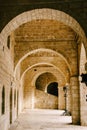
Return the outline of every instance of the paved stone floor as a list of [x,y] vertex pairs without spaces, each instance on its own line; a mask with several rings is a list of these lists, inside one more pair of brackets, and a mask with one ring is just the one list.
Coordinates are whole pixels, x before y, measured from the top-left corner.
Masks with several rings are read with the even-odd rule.
[[20,115],[16,121],[12,124],[9,130],[87,130],[87,127],[72,125],[72,120],[71,116],[62,116],[62,113],[65,111],[55,110],[47,110],[36,109],[32,110],[24,110]]

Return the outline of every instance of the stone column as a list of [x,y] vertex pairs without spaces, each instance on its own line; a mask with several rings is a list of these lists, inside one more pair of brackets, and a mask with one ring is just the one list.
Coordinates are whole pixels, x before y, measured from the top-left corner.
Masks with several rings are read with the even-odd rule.
[[31,96],[32,100],[32,104],[31,102],[32,108],[33,109],[34,109],[35,103],[35,87],[32,86],[32,98]]
[[71,87],[72,86],[68,85],[67,96],[67,110],[70,114],[71,112]]
[[58,92],[59,96],[58,94],[58,109],[63,110],[65,110],[65,99],[64,94],[63,87],[58,87],[59,94]]
[[83,126],[87,126],[87,85],[86,87],[85,83],[81,83],[81,79],[79,82],[80,82],[80,112],[81,118],[80,116],[81,122],[82,127]]
[[72,107],[72,123],[75,124],[80,124],[80,99],[79,86],[79,80],[78,76],[72,76],[70,79],[71,88],[71,92],[72,98],[71,97]]

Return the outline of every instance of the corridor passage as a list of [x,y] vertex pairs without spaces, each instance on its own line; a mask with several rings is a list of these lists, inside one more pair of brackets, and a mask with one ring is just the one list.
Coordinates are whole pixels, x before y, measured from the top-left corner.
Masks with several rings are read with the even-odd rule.
[[27,109],[25,110],[20,114],[18,118],[11,126],[9,130],[87,130],[87,127],[73,125],[71,124],[72,122],[71,116],[62,116],[62,115],[64,111],[58,110],[48,110],[48,109],[46,110],[42,109],[44,110],[40,109],[28,110]]

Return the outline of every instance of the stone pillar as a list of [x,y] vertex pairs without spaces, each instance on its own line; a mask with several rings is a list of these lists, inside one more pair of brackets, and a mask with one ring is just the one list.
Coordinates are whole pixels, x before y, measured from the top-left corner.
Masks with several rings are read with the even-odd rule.
[[67,110],[70,114],[71,112],[71,87],[72,86],[68,85],[67,96]]
[[32,105],[32,109],[34,109],[35,103],[35,87],[32,86],[32,97],[31,95],[32,100],[31,105]]
[[72,123],[75,124],[80,124],[80,99],[79,86],[79,80],[78,76],[72,76],[70,79],[71,88],[71,92],[72,98],[71,97],[72,105]]
[[63,87],[58,87],[59,94],[58,97],[58,109],[63,110],[65,110],[65,99],[64,94]]
[[19,102],[18,100],[19,104],[18,102],[19,106],[18,105],[19,109],[18,111],[20,114],[23,108],[22,105],[22,97],[23,99],[22,95],[23,97],[22,93],[23,89],[20,85],[19,88]]
[[86,87],[85,83],[81,83],[81,79],[80,82],[80,112],[81,118],[80,116],[81,120],[81,125],[83,126],[87,126],[87,85]]

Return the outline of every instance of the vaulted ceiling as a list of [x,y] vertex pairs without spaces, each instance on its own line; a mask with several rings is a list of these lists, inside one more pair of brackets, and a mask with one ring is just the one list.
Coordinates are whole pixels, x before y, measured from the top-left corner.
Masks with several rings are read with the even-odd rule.
[[12,44],[14,44],[14,56],[15,68],[20,62],[20,77],[22,78],[27,75],[31,75],[30,82],[34,78],[34,76],[36,81],[37,77],[43,73],[49,72],[50,73],[54,74],[57,79],[57,80],[61,87],[62,86],[67,82],[69,82],[69,79],[70,75],[74,75],[77,74],[78,70],[77,69],[77,49],[78,51],[76,39],[78,35],[69,27],[65,25],[65,24],[58,21],[52,20],[45,20],[41,19],[43,20],[34,20],[30,22],[26,23],[22,25],[13,32],[12,31],[11,37],[13,37]]
[[86,22],[87,16],[87,1],[85,0],[19,0],[21,1],[15,0],[0,0],[0,32],[10,20],[19,14],[23,12],[35,9],[48,8],[59,10],[60,10],[68,14],[72,17],[75,18],[82,27],[84,30],[87,36],[87,26]]

